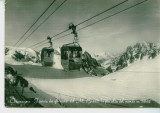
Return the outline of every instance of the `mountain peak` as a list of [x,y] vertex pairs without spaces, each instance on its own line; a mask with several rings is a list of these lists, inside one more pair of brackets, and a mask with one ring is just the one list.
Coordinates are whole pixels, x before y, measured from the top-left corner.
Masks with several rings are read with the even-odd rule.
[[[160,43],[156,44],[150,42],[142,41],[143,42],[136,43],[136,44],[132,46],[128,46],[124,52],[118,55],[113,55],[105,53],[107,52],[96,53],[98,54],[93,54],[93,56],[103,67],[107,69],[107,70],[112,72],[114,70],[115,71],[123,68],[126,67],[132,63],[136,61],[141,60],[145,57],[146,58],[152,59],[156,57],[156,56],[160,54]],[[114,68],[112,71],[112,67],[114,67]],[[116,70],[115,68],[116,66]]]

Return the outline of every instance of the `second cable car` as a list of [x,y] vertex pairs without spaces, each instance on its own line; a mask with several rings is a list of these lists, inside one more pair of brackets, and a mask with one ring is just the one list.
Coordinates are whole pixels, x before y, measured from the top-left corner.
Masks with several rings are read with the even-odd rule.
[[53,64],[53,57],[54,49],[49,47],[46,47],[42,49],[41,54],[41,64],[44,66],[52,66]]
[[50,47],[44,47],[41,51],[41,62],[42,66],[52,66],[53,64],[54,48],[53,50],[51,38],[48,36],[47,39],[48,41],[49,39]]

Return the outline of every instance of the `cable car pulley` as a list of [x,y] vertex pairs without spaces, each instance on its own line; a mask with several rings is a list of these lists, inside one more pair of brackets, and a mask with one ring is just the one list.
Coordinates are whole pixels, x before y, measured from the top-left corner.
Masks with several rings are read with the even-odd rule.
[[70,24],[69,25],[69,29],[73,30],[72,31],[72,34],[74,34],[74,38],[73,43],[79,43],[78,34],[76,30],[76,26],[72,23]]

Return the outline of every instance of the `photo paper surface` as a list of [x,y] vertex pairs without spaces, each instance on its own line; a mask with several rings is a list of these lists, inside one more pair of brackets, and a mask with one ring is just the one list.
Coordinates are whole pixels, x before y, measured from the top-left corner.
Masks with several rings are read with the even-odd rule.
[[4,62],[5,66],[4,79],[5,83],[4,87],[5,97],[5,107],[10,108],[160,108],[160,36],[159,32],[160,28],[160,17],[159,12],[160,2],[157,0],[5,0],[5,7],[5,60]]

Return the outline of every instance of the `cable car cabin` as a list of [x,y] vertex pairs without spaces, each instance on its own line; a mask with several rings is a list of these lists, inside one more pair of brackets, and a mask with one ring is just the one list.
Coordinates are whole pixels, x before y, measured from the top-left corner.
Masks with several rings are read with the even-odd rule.
[[41,54],[41,64],[44,66],[52,66],[53,64],[53,57],[54,49],[49,47],[46,47],[42,49]]
[[67,70],[80,70],[82,63],[82,49],[79,44],[75,43],[70,43],[72,44],[66,44],[61,47],[61,63],[64,69]]

